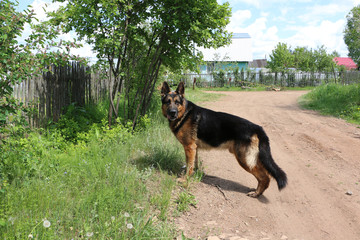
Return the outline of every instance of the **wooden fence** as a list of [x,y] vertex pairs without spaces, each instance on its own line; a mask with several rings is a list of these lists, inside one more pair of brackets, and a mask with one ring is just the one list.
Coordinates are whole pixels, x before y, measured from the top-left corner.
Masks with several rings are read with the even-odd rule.
[[83,106],[87,103],[96,102],[103,98],[106,94],[106,90],[108,85],[106,78],[102,78],[99,73],[91,73],[89,67],[77,62],[73,62],[65,66],[51,66],[51,72],[45,73],[41,76],[30,78],[20,84],[14,86],[14,97],[20,100],[33,109],[29,122],[31,126],[36,127],[43,126],[44,123],[51,121],[58,121],[66,106],[73,103]]

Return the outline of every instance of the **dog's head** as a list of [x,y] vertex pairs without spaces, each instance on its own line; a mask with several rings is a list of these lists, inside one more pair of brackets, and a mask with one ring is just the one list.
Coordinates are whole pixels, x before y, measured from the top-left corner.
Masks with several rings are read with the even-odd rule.
[[176,90],[177,91],[171,91],[169,85],[165,82],[164,82],[161,89],[162,112],[162,114],[170,121],[174,121],[181,118],[185,112],[186,105],[186,101],[184,96],[184,92],[185,88],[183,82],[180,82]]

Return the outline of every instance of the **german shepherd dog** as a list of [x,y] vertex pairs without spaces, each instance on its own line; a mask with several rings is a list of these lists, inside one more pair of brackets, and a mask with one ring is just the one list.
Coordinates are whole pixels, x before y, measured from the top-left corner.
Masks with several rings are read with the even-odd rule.
[[168,119],[171,130],[184,148],[186,157],[186,175],[191,176],[197,163],[197,149],[222,148],[227,149],[234,154],[238,162],[245,170],[254,175],[258,182],[257,189],[248,193],[248,196],[254,197],[258,197],[268,188],[270,181],[270,176],[276,179],[279,191],[287,185],[287,177],[285,173],[273,160],[270,150],[269,139],[261,126],[259,126],[245,119],[236,116],[221,112],[217,112],[204,108],[200,107],[185,99],[184,95],[185,87],[183,82],[180,83],[175,91],[171,91],[167,82],[163,82],[161,90],[162,114]]

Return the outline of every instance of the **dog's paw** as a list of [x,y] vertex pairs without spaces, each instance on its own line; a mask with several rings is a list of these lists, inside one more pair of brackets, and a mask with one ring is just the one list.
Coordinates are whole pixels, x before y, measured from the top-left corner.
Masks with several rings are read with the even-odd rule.
[[247,192],[247,196],[255,198],[257,198],[262,194],[258,194],[256,191],[252,191],[248,193]]

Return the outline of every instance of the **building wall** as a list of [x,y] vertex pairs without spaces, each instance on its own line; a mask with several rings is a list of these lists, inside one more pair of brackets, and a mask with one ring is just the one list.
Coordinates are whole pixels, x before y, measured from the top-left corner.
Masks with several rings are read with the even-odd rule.
[[246,35],[249,37],[242,37],[232,38],[232,41],[230,45],[216,49],[211,49],[201,48],[197,49],[202,52],[204,57],[204,61],[215,61],[238,62],[249,62],[253,61],[252,52],[252,41],[249,35]]
[[238,66],[239,70],[248,68],[248,63],[253,61],[252,52],[252,40],[249,34],[245,33],[233,33],[232,42],[228,46],[222,47],[215,49],[198,48],[198,51],[201,51],[204,57],[205,64],[200,66],[200,74],[208,74],[221,69],[225,71],[232,71]]

